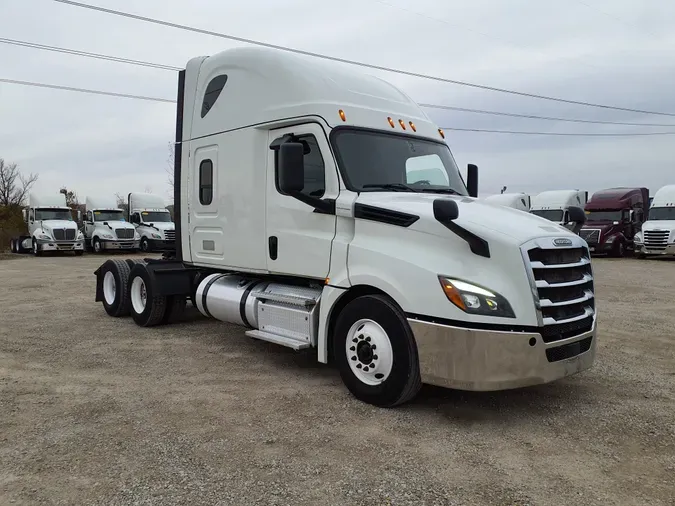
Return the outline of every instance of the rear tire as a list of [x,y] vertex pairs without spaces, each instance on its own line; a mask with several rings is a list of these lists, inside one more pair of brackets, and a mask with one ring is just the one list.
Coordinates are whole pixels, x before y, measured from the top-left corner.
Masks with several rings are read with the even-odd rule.
[[130,269],[128,264],[123,260],[107,260],[101,267],[103,299],[102,303],[108,315],[115,317],[128,316],[130,303],[128,295],[128,288]]
[[130,303],[130,313],[136,324],[142,327],[154,326],[162,323],[167,313],[167,308],[168,298],[165,296],[154,296],[155,288],[145,263],[138,263],[131,269],[128,286]]
[[337,362],[342,380],[350,392],[361,401],[381,407],[393,407],[413,399],[421,388],[421,381],[417,349],[413,334],[403,313],[393,301],[383,295],[365,295],[357,298],[347,304],[337,318],[333,340],[333,352]]

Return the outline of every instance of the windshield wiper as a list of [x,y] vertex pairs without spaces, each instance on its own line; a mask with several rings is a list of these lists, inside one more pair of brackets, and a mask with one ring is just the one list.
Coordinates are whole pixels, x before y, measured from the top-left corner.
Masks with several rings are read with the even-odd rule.
[[415,189],[405,184],[401,183],[376,183],[370,184],[363,185],[363,188],[372,188],[389,190],[398,191],[404,191],[415,192]]
[[431,188],[426,187],[422,188],[416,188],[416,191],[431,193],[451,194],[454,195],[461,195],[459,192],[451,188]]

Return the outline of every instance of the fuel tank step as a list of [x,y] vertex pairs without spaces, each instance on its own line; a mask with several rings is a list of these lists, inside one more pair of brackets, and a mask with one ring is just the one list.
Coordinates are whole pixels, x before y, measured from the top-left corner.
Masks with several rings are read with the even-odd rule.
[[311,347],[309,343],[286,337],[258,330],[250,330],[245,332],[246,336],[258,339],[280,345],[291,348],[297,351]]

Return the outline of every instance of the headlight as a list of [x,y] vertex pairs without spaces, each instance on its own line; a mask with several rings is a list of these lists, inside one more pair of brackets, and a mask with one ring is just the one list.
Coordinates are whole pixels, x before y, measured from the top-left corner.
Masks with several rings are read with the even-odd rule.
[[134,234],[134,239],[136,239],[136,240],[140,239],[140,235],[136,230]]
[[77,236],[77,240],[82,240],[84,237],[83,233],[81,231],[79,232],[78,232]]
[[636,233],[634,237],[634,242],[636,243],[640,243],[640,245],[643,241],[642,234],[640,233]]
[[160,234],[154,233],[151,234],[153,238],[157,239],[161,239],[162,238]]
[[487,289],[461,280],[439,276],[439,280],[446,296],[453,304],[465,312],[471,314],[511,318],[515,318],[515,314],[507,300],[503,297],[495,292]]
[[107,239],[113,239],[113,236],[110,234],[106,233],[102,233],[101,236],[102,238]]
[[40,233],[39,235],[38,233],[38,238],[44,240],[51,240],[51,238],[48,234],[44,233]]
[[613,243],[617,236],[615,235],[609,236],[606,240],[607,243]]

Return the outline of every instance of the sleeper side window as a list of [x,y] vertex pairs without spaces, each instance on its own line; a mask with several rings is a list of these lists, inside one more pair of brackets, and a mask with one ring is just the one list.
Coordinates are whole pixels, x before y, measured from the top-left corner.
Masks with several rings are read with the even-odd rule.
[[207,159],[201,162],[199,168],[199,198],[200,204],[205,206],[211,204],[213,197],[213,164],[211,160]]
[[212,108],[219,97],[228,79],[228,75],[221,75],[212,79],[206,87],[201,109],[201,118],[204,118]]

